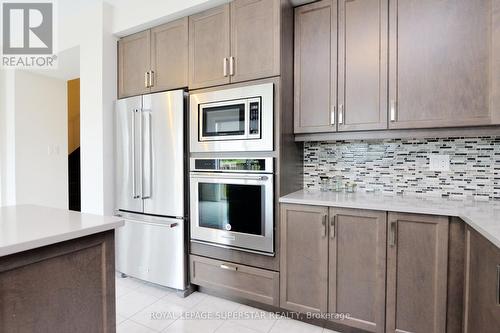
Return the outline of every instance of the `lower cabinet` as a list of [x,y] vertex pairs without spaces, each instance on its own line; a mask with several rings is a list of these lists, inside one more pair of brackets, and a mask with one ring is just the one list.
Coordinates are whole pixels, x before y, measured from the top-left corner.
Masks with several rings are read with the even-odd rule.
[[331,208],[330,212],[329,253],[329,266],[328,311],[332,313],[350,313],[349,318],[337,321],[342,324],[372,332],[384,332],[385,314],[386,253],[386,212],[350,209]]
[[[314,206],[283,204],[281,208],[281,261],[280,306],[290,311],[331,313],[330,319],[342,325],[370,332],[409,332],[446,333],[449,217],[394,213],[367,210],[332,208]],[[346,319],[336,320],[335,314],[349,314]]]
[[189,255],[190,269],[190,280],[193,284],[208,288],[216,289],[217,291],[229,296],[237,297],[275,306],[279,306],[279,273],[263,269],[221,261],[204,257],[193,255]]
[[466,268],[465,291],[464,333],[496,333],[500,332],[500,249],[473,230],[468,229],[466,232],[466,255],[465,260]]
[[388,213],[387,282],[386,332],[414,332],[437,333],[446,331],[447,281],[448,257],[448,239],[449,217],[410,214]]
[[300,312],[317,312],[326,313],[328,300],[327,290],[328,286],[328,226],[327,222],[328,214],[328,208],[315,206],[289,205],[281,205],[281,221],[280,228],[281,232],[280,283],[280,306],[285,309]]

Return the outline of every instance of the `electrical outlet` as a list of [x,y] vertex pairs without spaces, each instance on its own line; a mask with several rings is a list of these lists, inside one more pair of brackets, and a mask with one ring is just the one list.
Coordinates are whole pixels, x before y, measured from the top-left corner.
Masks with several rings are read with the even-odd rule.
[[448,155],[430,155],[429,158],[429,170],[432,171],[450,171],[450,156]]

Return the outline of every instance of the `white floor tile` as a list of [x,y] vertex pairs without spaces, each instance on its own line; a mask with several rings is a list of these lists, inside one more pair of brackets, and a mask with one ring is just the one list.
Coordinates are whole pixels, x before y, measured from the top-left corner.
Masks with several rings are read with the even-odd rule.
[[167,288],[148,283],[144,283],[136,289],[135,290],[155,297],[159,299],[164,297],[169,294],[171,294],[175,295],[174,291]]
[[184,298],[179,296],[176,294],[167,294],[162,300],[178,305],[188,308],[188,309],[192,308],[202,301],[207,295],[197,292],[195,292],[190,295]]
[[131,320],[126,320],[126,321],[117,326],[117,333],[153,333],[154,331]]
[[216,333],[259,333],[259,331],[254,330],[244,326],[242,326],[232,322],[225,322],[221,327],[216,330]]
[[270,333],[323,333],[323,328],[298,321],[286,318],[280,318],[272,328]]
[[158,299],[150,295],[135,291],[133,291],[119,298],[117,302],[116,309],[117,314],[128,318],[141,310],[159,300]]
[[118,325],[126,320],[127,318],[122,316],[118,314],[116,314],[116,325]]
[[116,283],[116,286],[126,287],[126,288],[134,290],[140,287],[144,284],[142,281],[129,277],[123,278],[119,277],[115,279]]
[[116,284],[115,290],[115,294],[116,298],[122,297],[123,296],[133,291],[134,291],[134,289],[128,288],[120,284]]
[[233,312],[240,306],[240,304],[227,300],[216,297],[209,295],[205,295],[207,296],[192,309],[195,311],[199,311],[215,313],[218,312],[218,313]]
[[336,331],[331,330],[325,328],[323,331],[323,333],[341,333]]
[[163,331],[161,332],[168,333],[213,333],[220,327],[221,327],[224,322],[223,320],[187,320],[179,319]]
[[[243,317],[236,319],[229,320],[238,325],[247,327],[260,332],[265,333],[269,332],[269,331],[277,320],[275,316],[268,312],[258,309],[244,305],[241,305],[236,311],[239,313],[237,314]],[[244,318],[246,317],[251,317],[248,319]]]
[[155,330],[160,331],[166,328],[170,325],[176,320],[182,316],[183,312],[188,310],[188,308],[175,304],[169,302],[164,300],[160,300],[152,304],[131,317],[131,319],[143,325]]

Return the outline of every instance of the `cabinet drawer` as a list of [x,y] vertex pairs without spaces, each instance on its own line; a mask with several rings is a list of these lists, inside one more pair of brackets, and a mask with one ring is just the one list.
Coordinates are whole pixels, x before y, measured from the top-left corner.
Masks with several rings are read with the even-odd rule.
[[279,273],[275,272],[232,263],[225,262],[198,256],[190,255],[190,269],[191,283],[208,288],[214,288],[234,296],[243,298],[266,304],[278,306],[279,294]]

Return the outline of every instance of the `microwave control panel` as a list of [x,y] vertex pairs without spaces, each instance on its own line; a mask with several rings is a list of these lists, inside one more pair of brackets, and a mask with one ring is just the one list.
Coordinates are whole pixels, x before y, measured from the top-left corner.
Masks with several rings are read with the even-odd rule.
[[260,106],[261,102],[259,97],[259,99],[254,99],[250,100],[248,104],[249,106],[249,136],[254,137],[260,137],[260,116],[261,110]]

